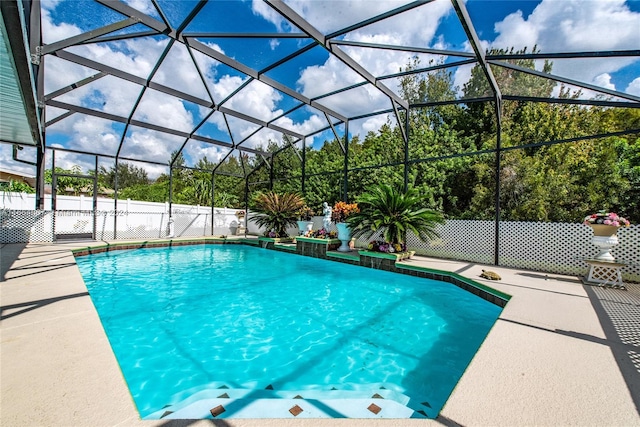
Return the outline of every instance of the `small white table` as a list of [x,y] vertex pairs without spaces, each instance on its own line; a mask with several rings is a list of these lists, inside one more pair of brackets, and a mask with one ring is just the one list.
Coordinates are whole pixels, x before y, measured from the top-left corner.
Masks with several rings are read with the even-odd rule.
[[583,281],[587,284],[597,284],[601,286],[606,286],[621,289],[626,289],[622,280],[622,276],[621,269],[626,266],[626,264],[599,260],[588,259],[583,261],[589,265],[589,272],[587,277]]

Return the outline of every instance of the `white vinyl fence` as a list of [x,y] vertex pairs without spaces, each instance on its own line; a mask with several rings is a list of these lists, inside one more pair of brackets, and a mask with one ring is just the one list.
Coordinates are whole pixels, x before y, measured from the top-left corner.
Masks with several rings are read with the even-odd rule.
[[[35,203],[34,194],[4,193],[2,199],[0,242],[5,243],[32,242],[49,242],[67,237],[90,238],[105,240],[224,235],[235,235],[242,221],[236,216],[237,209],[229,208],[218,208],[173,204],[169,216],[169,204],[126,200],[118,200],[117,210],[113,199],[97,198],[97,210],[93,212],[93,201],[91,197],[60,196],[56,197],[56,210],[32,210]],[[51,204],[49,195],[45,200],[45,207],[50,208]],[[170,216],[173,223],[171,228],[169,221]]]
[[[2,197],[0,243],[37,242],[50,242],[69,236],[87,237],[95,235],[96,240],[150,239],[170,237],[168,204],[125,200],[118,202],[118,210],[113,209],[113,199],[98,199],[98,211],[92,212],[92,198],[64,196],[57,197],[57,211],[33,210],[33,195],[11,193]],[[585,275],[588,269],[583,259],[593,258],[598,252],[591,242],[592,229],[579,223],[555,223],[502,221],[499,226],[500,245],[499,266],[562,274]],[[436,228],[440,237],[426,243],[420,241],[410,233],[407,246],[419,254],[439,258],[453,259],[485,264],[494,264],[495,226],[494,221],[449,220]],[[202,207],[172,204],[173,237],[235,235],[242,222],[235,215],[236,209]],[[622,271],[624,280],[640,281],[640,224],[618,230],[619,244],[610,251],[617,261],[627,264]],[[248,220],[246,233],[260,234],[264,231]],[[322,216],[313,217],[314,229],[322,228]],[[355,246],[366,247],[367,241],[359,238]],[[289,235],[297,235],[297,228],[290,228]]]

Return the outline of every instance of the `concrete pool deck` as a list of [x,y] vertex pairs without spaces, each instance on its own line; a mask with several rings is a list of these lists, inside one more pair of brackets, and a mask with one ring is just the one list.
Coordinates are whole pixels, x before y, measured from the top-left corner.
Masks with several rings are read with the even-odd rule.
[[251,426],[424,426],[430,425],[535,426],[579,425],[584,426],[640,426],[640,285],[629,285],[629,291],[596,288],[584,285],[575,277],[495,267],[489,267],[502,275],[502,281],[488,281],[479,277],[483,264],[417,257],[406,262],[413,265],[455,272],[506,293],[512,297],[436,420],[402,419],[393,420],[351,419],[246,419],[141,421],[70,250],[76,248],[106,244],[102,242],[70,242],[53,244],[6,244],[1,247],[1,273],[0,426],[174,426],[182,425]]

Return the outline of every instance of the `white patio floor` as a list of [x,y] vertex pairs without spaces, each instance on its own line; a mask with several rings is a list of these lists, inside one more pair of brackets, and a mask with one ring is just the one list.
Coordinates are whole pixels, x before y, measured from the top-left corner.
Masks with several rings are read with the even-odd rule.
[[640,342],[636,325],[640,324],[640,288],[632,284],[627,291],[585,287],[576,277],[492,267],[502,275],[502,281],[487,281],[479,277],[483,265],[418,257],[407,262],[420,266],[456,272],[513,296],[454,391],[437,420],[418,420],[296,419],[256,420],[236,419],[188,421],[140,421],[114,356],[70,250],[88,244],[71,242],[62,244],[7,244],[1,247],[2,270],[1,299],[1,385],[0,424],[4,426],[135,426],[176,425],[262,426],[415,426],[440,425],[493,426],[640,426]]

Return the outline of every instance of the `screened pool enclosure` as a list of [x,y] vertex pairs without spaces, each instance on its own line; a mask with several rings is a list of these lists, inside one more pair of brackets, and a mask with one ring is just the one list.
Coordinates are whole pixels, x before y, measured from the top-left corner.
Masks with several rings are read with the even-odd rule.
[[[98,211],[98,195],[107,185],[111,211],[119,212],[131,194],[123,170],[141,170],[148,179],[164,184],[156,202],[167,203],[169,217],[177,216],[175,203],[210,206],[210,234],[214,233],[215,207],[250,208],[251,195],[268,189],[300,192],[315,209],[324,201],[352,200],[378,181],[422,190],[426,205],[441,210],[449,220],[447,257],[460,257],[471,232],[478,243],[479,262],[508,263],[521,256],[508,249],[541,234],[576,233],[578,237],[560,237],[569,247],[587,238],[575,227],[583,215],[599,209],[619,210],[637,224],[640,215],[637,136],[640,131],[640,17],[637,2],[587,2],[448,0],[424,1],[119,1],[111,0],[46,2],[2,0],[3,44],[1,146],[8,167],[36,176],[34,212],[60,210],[57,199],[75,186],[94,201],[87,210]],[[627,232],[631,250],[638,247],[638,231],[634,226]],[[640,253],[630,251],[627,259],[637,264]],[[106,185],[99,173],[110,177]]]

